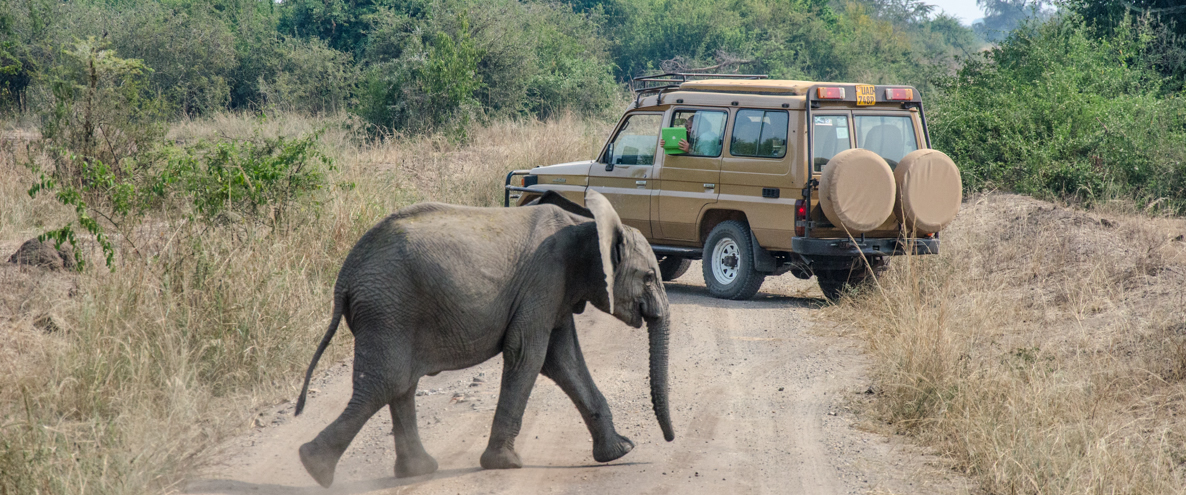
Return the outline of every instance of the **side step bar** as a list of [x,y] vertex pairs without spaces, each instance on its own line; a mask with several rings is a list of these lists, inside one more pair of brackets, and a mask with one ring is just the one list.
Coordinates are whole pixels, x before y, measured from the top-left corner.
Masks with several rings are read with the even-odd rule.
[[697,260],[702,259],[702,249],[698,248],[672,246],[652,245],[652,248],[656,256],[671,256]]

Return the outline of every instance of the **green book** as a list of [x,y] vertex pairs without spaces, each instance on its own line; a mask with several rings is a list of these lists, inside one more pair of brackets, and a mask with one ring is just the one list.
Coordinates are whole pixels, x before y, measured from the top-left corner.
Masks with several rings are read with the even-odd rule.
[[661,129],[661,138],[664,142],[664,147],[665,153],[669,155],[676,154],[684,154],[685,152],[679,148],[679,141],[687,139],[687,129],[682,126],[678,127],[666,127]]

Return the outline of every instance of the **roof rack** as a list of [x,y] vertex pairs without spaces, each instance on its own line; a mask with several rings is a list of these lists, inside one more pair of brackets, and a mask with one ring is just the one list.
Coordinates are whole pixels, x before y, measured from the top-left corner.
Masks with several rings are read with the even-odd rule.
[[766,79],[770,76],[763,74],[730,74],[708,73],[666,73],[654,75],[642,76],[630,79],[630,90],[635,93],[635,108],[639,105],[641,98],[647,93],[661,93],[666,90],[678,88],[684,82],[694,79]]

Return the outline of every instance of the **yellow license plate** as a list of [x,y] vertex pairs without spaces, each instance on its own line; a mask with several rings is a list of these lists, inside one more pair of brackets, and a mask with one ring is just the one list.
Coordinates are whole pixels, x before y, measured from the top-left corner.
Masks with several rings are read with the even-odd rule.
[[857,105],[862,106],[872,105],[876,104],[876,97],[874,85],[856,85],[856,101]]

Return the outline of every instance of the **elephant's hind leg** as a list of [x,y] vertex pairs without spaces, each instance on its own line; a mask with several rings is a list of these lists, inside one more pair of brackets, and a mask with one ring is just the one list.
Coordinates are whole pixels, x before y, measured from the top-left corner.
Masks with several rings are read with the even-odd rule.
[[392,418],[394,439],[396,452],[395,475],[398,478],[412,477],[431,473],[436,471],[438,467],[437,461],[427,453],[421,442],[416,421],[415,400],[415,385],[410,390],[406,391],[389,404],[389,408]]
[[318,434],[315,439],[302,445],[299,450],[300,458],[308,473],[322,486],[327,488],[332,484],[337,463],[351,442],[369,418],[383,406],[383,398],[359,392],[356,382],[355,391],[348,405],[338,418]]
[[594,459],[599,462],[608,462],[619,458],[631,451],[634,446],[633,442],[617,433],[612,421],[612,416],[607,402],[596,386],[589,372],[578,343],[574,322],[571,315],[563,325],[553,330],[546,359],[541,373],[553,380],[573,401],[585,422],[594,442],[593,449]]
[[308,472],[324,487],[329,487],[333,480],[335,467],[341,456],[364,425],[379,409],[390,403],[398,391],[414,387],[414,381],[408,379],[410,372],[399,358],[390,354],[391,346],[385,346],[368,337],[373,334],[356,331],[355,354],[353,369],[353,394],[344,411],[312,441],[301,446],[299,450],[301,460]]

